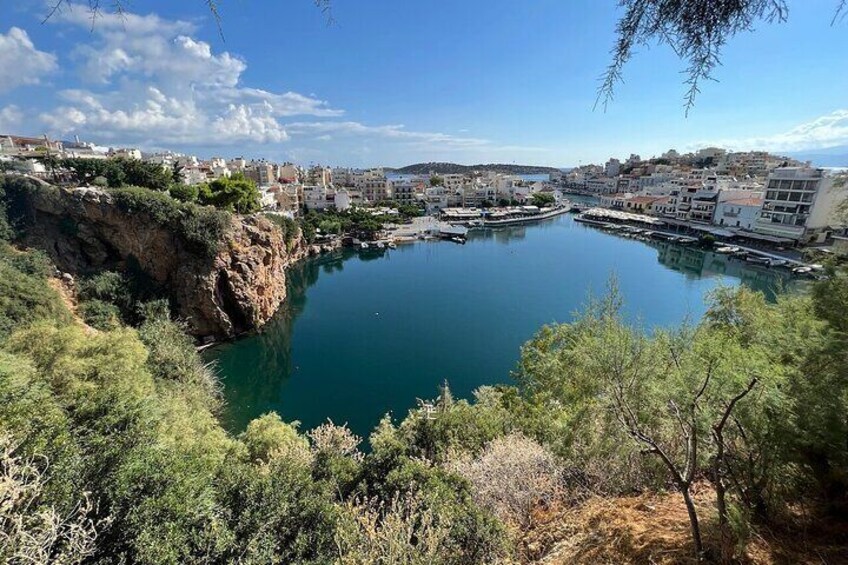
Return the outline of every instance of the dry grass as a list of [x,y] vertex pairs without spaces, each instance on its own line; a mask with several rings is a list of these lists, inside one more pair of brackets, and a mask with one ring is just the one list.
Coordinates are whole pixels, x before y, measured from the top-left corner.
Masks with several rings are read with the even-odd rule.
[[79,305],[75,290],[72,286],[58,278],[50,277],[47,280],[48,285],[57,292],[60,298],[72,316],[73,323],[83,328],[88,335],[98,333],[98,330],[85,323],[78,309]]
[[[654,564],[681,564],[694,563],[688,517],[680,496],[674,493],[611,498],[592,497],[577,505],[537,509],[536,526],[523,537],[520,544],[520,561],[524,563],[555,564],[647,563]],[[736,556],[732,562],[754,564],[848,564],[848,520],[838,521],[798,511],[789,519],[790,525],[780,529],[760,527],[751,537],[741,554]],[[694,497],[699,513],[705,545],[715,562],[720,562],[722,544],[716,522],[713,491],[707,485],[699,485]]]

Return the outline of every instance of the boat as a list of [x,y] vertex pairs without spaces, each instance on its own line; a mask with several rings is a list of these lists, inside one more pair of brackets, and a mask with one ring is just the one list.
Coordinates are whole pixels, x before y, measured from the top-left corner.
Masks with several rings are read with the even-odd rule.
[[751,263],[765,265],[769,263],[769,259],[765,257],[757,256],[747,256],[746,261]]
[[376,246],[377,246],[378,249],[383,249],[385,248],[385,244],[382,242],[377,242]]
[[799,266],[792,269],[792,272],[796,274],[807,274],[812,272],[813,271],[812,267],[808,266]]
[[389,242],[388,245],[389,248],[392,249],[396,249],[397,247],[396,243],[392,242]]
[[739,247],[729,246],[723,246],[716,249],[716,253],[725,254],[732,254],[736,253],[741,250],[740,249]]
[[364,250],[370,249],[369,248],[369,244],[366,242],[361,242],[360,244],[360,248]]
[[768,262],[768,266],[773,267],[782,266],[787,265],[788,261],[784,259],[770,259]]
[[450,240],[456,243],[463,244],[467,243],[466,242],[465,238],[458,236],[454,236],[450,238]]

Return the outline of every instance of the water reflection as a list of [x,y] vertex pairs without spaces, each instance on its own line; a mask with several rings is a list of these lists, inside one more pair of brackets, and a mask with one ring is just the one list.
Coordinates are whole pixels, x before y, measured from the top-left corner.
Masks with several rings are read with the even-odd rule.
[[649,240],[644,243],[658,250],[657,260],[663,266],[681,273],[692,279],[721,276],[736,278],[750,288],[763,292],[769,300],[774,300],[778,293],[791,286],[791,276],[785,270],[773,269],[751,264],[743,258],[688,246],[682,246],[667,242]]
[[[223,417],[228,428],[236,430],[244,429],[251,418],[259,415],[256,411],[277,403],[286,380],[298,372],[298,367],[294,365],[291,347],[294,323],[307,306],[307,289],[316,283],[321,273],[328,274],[343,271],[345,260],[354,254],[344,249],[315,259],[298,262],[287,270],[287,294],[286,301],[273,318],[258,334],[235,343],[224,344],[210,351],[209,359],[215,362],[219,373],[224,380],[228,406],[239,408],[227,410]],[[228,350],[235,347],[246,350],[231,356]],[[231,381],[226,380],[227,375],[238,376]]]
[[[242,431],[250,420],[269,410],[277,410],[286,420],[300,418],[308,428],[331,416],[336,422],[349,422],[356,433],[365,435],[388,410],[400,415],[412,399],[431,393],[436,383],[449,376],[458,394],[466,396],[478,385],[504,381],[514,365],[519,347],[541,324],[566,320],[584,298],[588,288],[601,288],[610,270],[621,268],[622,283],[629,286],[637,312],[652,314],[650,324],[673,324],[683,317],[694,299],[701,302],[703,292],[715,286],[715,276],[737,279],[772,298],[788,277],[785,271],[754,266],[740,259],[665,242],[624,240],[574,223],[568,216],[533,225],[473,231],[466,247],[448,243],[419,243],[390,250],[346,249],[301,262],[287,270],[287,301],[261,333],[207,352],[208,359],[217,360],[225,386],[228,409],[223,417],[229,429]],[[548,296],[548,301],[522,300],[531,296]],[[694,283],[681,286],[681,277],[668,271],[679,273]],[[654,252],[645,245],[655,249],[659,268],[652,264]],[[503,249],[507,242],[515,243],[514,249]],[[381,257],[393,263],[372,262]]]

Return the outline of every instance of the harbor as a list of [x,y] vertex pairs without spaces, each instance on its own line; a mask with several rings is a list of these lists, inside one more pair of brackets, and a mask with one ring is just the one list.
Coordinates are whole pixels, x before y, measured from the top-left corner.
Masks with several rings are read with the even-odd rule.
[[[587,225],[627,238],[647,240],[661,240],[682,245],[698,245],[711,247],[716,253],[729,255],[754,265],[785,269],[794,275],[818,278],[823,276],[823,265],[814,263],[807,263],[801,260],[797,253],[789,253],[747,245],[733,239],[738,239],[734,233],[706,226],[695,226],[678,223],[670,223],[666,220],[645,215],[596,207],[584,211],[575,217],[575,221]],[[706,234],[710,235],[709,239],[705,238]]]

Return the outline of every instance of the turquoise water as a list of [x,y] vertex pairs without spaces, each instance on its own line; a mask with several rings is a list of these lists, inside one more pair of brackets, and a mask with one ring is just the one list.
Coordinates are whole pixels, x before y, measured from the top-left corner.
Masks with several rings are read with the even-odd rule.
[[615,274],[626,301],[626,315],[649,326],[666,326],[703,315],[705,294],[720,285],[745,284],[770,293],[781,282],[777,272],[748,266],[745,262],[691,248],[625,239],[574,222],[570,214],[531,226],[472,232],[466,245],[443,242],[419,242],[377,255],[346,251],[301,263],[290,270],[288,302],[262,333],[213,349],[208,355],[217,361],[228,403],[225,419],[229,427],[238,432],[254,417],[275,409],[285,420],[300,420],[305,430],[330,419],[337,423],[347,422],[358,435],[366,435],[387,411],[402,418],[417,398],[434,398],[439,382],[447,378],[455,395],[467,397],[480,385],[509,382],[522,345],[544,324],[569,321],[591,293],[602,294],[611,274]]

